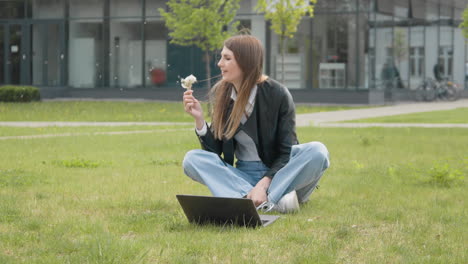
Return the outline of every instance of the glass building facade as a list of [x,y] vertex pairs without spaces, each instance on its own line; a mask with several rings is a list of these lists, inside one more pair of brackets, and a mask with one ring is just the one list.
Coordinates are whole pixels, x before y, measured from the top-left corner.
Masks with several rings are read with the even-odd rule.
[[[462,13],[468,4],[463,0],[319,0],[313,18],[304,17],[296,35],[287,42],[284,68],[282,72],[278,37],[270,30],[262,15],[253,12],[257,0],[242,0],[236,18],[266,45],[265,73],[285,83],[289,89],[351,90],[350,91],[395,89],[400,90],[413,90],[427,77],[434,77],[435,66],[446,77],[467,88],[468,80],[468,45],[458,26],[461,22]],[[205,68],[202,53],[198,48],[177,46],[169,43],[168,32],[157,8],[166,8],[166,1],[148,0],[1,0],[0,5],[0,84],[20,84],[67,90],[80,89],[162,89],[178,86],[179,77],[193,74],[204,80]],[[214,58],[210,63],[213,75],[219,74]]]

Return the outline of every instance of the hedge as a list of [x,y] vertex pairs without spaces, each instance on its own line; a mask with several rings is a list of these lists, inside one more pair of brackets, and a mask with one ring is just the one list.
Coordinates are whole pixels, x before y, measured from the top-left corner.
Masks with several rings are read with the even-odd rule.
[[0,86],[0,102],[24,102],[39,101],[40,99],[40,93],[38,88],[37,87],[27,86],[20,86],[6,85],[4,86]]

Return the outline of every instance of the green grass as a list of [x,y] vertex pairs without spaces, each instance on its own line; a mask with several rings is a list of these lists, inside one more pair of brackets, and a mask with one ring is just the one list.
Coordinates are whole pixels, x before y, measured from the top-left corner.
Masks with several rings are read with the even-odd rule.
[[[152,122],[156,121],[163,122],[193,122],[192,118],[184,112],[182,102],[131,102],[109,101],[45,101],[47,102],[24,103],[25,104],[11,103],[0,103],[0,121],[89,121],[94,122],[105,121],[110,122],[127,121]],[[351,109],[354,107],[326,106],[315,106],[299,105],[297,108],[297,113],[307,113]],[[203,104],[206,114],[208,111],[207,104]]]
[[144,102],[95,101],[50,101],[46,102],[41,102],[21,104],[15,103],[0,103],[0,121],[89,121],[93,122],[106,121],[144,121],[175,122],[191,122],[193,119],[184,112],[182,102],[178,103]]
[[317,106],[302,104],[297,104],[296,107],[296,114],[314,113],[317,112],[337,111],[344,110],[359,109],[368,108],[372,108],[369,106]]
[[356,120],[346,121],[348,122],[371,123],[447,123],[464,124],[468,124],[468,108],[456,108],[458,109],[440,111],[426,112],[410,114],[390,116],[386,117],[372,118]]
[[[466,251],[468,222],[466,206],[466,180],[461,175],[468,175],[468,154],[463,146],[468,145],[468,134],[465,129],[379,128],[350,129],[310,127],[297,129],[301,142],[320,140],[328,146],[331,154],[331,166],[320,183],[320,187],[298,214],[284,215],[276,222],[266,228],[253,229],[209,226],[199,227],[188,223],[175,198],[178,193],[208,195],[208,189],[184,176],[181,165],[185,152],[199,146],[193,131],[181,130],[167,132],[166,128],[146,134],[114,135],[89,135],[32,139],[9,139],[0,142],[0,263],[466,263],[468,259]],[[438,183],[437,178],[450,178],[451,174],[457,177],[448,185]],[[80,128],[79,131],[107,131],[120,128]],[[1,135],[18,135],[17,131],[0,127]]]

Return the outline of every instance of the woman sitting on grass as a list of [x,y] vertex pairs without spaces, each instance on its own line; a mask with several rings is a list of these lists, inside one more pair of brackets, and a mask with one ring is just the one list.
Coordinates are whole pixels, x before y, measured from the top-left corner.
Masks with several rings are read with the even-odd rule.
[[[214,85],[211,91],[212,111],[212,122],[210,127],[205,121],[201,105],[193,95],[193,90],[188,90],[184,93],[183,100],[185,111],[195,119],[196,133],[204,150],[192,150],[187,153],[183,162],[184,171],[190,178],[207,186],[215,197],[246,197],[253,200],[255,205],[265,211],[277,211],[283,213],[299,211],[299,203],[306,202],[318,183],[323,173],[329,166],[329,156],[327,148],[321,142],[312,142],[298,145],[295,129],[295,107],[291,95],[285,86],[262,74],[263,56],[263,46],[257,38],[249,35],[238,35],[225,40],[218,65],[222,73],[222,79]],[[234,168],[234,156],[237,160]]]

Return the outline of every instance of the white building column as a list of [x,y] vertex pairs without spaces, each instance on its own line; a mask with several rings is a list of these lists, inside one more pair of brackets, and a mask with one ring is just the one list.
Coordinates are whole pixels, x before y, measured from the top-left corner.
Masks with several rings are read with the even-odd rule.
[[465,78],[465,53],[465,44],[463,36],[462,30],[458,28],[454,28],[454,46],[453,55],[454,53],[453,60],[453,81],[459,85],[463,86]]
[[[266,31],[265,20],[263,14],[261,14],[255,13],[255,8],[257,4],[257,0],[251,0],[251,10],[254,15],[252,15],[251,20],[251,34],[256,37],[260,40],[264,47],[266,47]],[[264,58],[264,69],[265,71],[266,61],[266,56],[265,55]],[[266,49],[264,54],[266,55]]]

